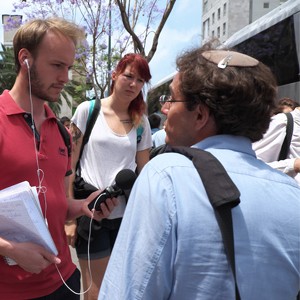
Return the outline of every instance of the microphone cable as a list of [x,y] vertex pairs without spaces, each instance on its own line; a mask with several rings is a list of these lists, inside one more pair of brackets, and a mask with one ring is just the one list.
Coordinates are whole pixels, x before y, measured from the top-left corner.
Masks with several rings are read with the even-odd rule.
[[[31,122],[31,128],[33,132],[33,140],[35,153],[35,157],[37,169],[37,173],[38,185],[37,189],[38,195],[42,194],[43,195],[44,203],[44,216],[45,222],[48,228],[47,213],[47,202],[46,195],[47,189],[46,187],[42,185],[42,183],[44,179],[44,172],[40,167],[38,158],[37,145],[37,141],[36,137],[38,134],[35,125],[33,115],[34,110],[33,105],[32,95],[31,82],[30,68],[28,63],[26,63],[27,69],[28,79],[29,89],[28,87],[29,93],[30,106]],[[60,277],[64,285],[73,293],[77,295],[82,295],[89,291],[92,285],[92,276],[90,264],[90,252],[89,248],[90,244],[91,230],[92,220],[91,218],[89,230],[88,245],[88,267],[91,280],[90,284],[87,290],[83,292],[78,293],[71,289],[64,280],[58,267],[56,263],[55,266]]]
[[37,169],[37,174],[38,184],[37,191],[39,196],[40,192],[43,196],[44,202],[44,218],[47,225],[48,227],[47,216],[47,206],[46,191],[47,191],[46,187],[42,185],[42,184],[44,177],[44,171],[40,168],[39,164],[37,148],[37,142],[36,137],[38,133],[37,133],[34,121],[33,114],[34,111],[32,98],[31,79],[30,68],[28,62],[26,64],[27,68],[28,80],[29,88],[28,86],[30,104],[31,124],[31,128],[33,132],[33,140],[35,153],[35,157]]
[[[90,252],[90,243],[92,227],[92,224],[94,213],[95,210],[92,210],[92,217],[89,222],[88,244],[87,258],[88,262],[88,270],[90,278],[90,283],[88,288],[84,291],[79,293],[70,288],[65,281],[62,276],[58,268],[57,264],[55,264],[55,266],[62,281],[67,288],[73,293],[77,295],[83,295],[89,291],[91,289],[93,280],[92,275],[91,269]],[[102,194],[99,194],[96,199],[93,209],[95,209],[96,205]]]

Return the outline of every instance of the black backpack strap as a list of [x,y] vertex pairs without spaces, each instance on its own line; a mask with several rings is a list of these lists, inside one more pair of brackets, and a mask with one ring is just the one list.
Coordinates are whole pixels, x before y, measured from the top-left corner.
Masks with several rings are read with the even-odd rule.
[[286,113],[284,114],[288,117],[287,118],[286,135],[282,145],[281,150],[279,154],[278,160],[283,160],[287,158],[288,153],[290,146],[291,141],[293,132],[293,128],[294,124],[293,123],[293,117],[291,113]]
[[57,119],[57,123],[60,133],[62,136],[65,144],[67,148],[69,158],[71,155],[71,140],[70,135],[66,128],[65,127],[61,122],[61,121]]
[[88,141],[92,130],[97,118],[98,117],[101,106],[100,99],[96,98],[95,100],[95,104],[91,114],[88,118],[87,124],[86,126],[86,130],[83,137],[82,143],[78,160],[76,166],[76,170],[79,169],[80,169],[80,159],[82,155],[83,151],[85,145]]
[[184,147],[172,147],[165,144],[160,150],[158,154],[166,152],[174,152],[185,155],[187,157],[192,161],[199,174],[205,188],[211,204],[214,209],[216,217],[222,236],[226,255],[232,270],[235,282],[235,287],[236,299],[240,300],[240,296],[237,284],[235,266],[234,240],[231,209],[240,203],[240,193],[239,191],[218,159],[210,153],[206,151],[194,148]]

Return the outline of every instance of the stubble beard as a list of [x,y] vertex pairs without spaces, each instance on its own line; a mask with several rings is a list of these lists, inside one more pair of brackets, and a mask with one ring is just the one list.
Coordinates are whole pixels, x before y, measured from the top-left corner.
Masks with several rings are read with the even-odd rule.
[[52,97],[48,94],[44,84],[40,81],[39,76],[36,70],[36,67],[33,65],[30,70],[31,86],[31,92],[33,96],[42,100],[42,101],[57,102],[59,97],[60,96],[54,97]]

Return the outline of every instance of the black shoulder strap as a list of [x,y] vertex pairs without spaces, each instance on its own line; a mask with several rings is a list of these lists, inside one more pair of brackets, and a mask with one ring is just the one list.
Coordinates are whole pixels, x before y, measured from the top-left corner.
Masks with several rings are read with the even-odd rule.
[[194,148],[184,147],[172,147],[168,145],[164,145],[160,150],[158,154],[166,152],[175,152],[184,155],[190,159],[193,163],[198,172],[206,190],[209,199],[211,204],[214,209],[216,217],[222,236],[226,254],[232,270],[235,282],[236,299],[240,300],[240,296],[237,284],[235,266],[234,241],[232,221],[231,209],[240,203],[240,193],[239,191],[218,159],[210,153],[206,151]]
[[286,134],[284,141],[282,145],[281,150],[279,154],[278,160],[283,160],[287,158],[288,153],[290,146],[291,141],[293,132],[293,117],[291,113],[285,113],[287,117],[287,121]]
[[76,171],[79,167],[80,163],[80,159],[82,155],[85,144],[88,142],[90,135],[94,125],[99,113],[101,106],[100,99],[96,98],[95,100],[95,104],[90,117],[88,118],[85,132],[84,134],[82,143],[78,160],[76,166]]
[[67,148],[69,158],[71,155],[71,140],[70,135],[65,127],[61,122],[61,121],[57,119],[57,122],[59,130],[63,138],[65,144]]

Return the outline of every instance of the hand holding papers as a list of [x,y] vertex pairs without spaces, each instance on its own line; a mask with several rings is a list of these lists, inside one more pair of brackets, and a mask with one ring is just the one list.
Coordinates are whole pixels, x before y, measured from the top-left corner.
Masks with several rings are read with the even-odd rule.
[[[2,238],[16,242],[30,242],[38,244],[46,248],[50,252],[56,255],[58,254],[57,250],[49,231],[42,213],[35,187],[31,187],[27,181],[25,181],[0,191],[0,235]],[[6,258],[7,263],[11,265],[16,264],[13,260]]]

